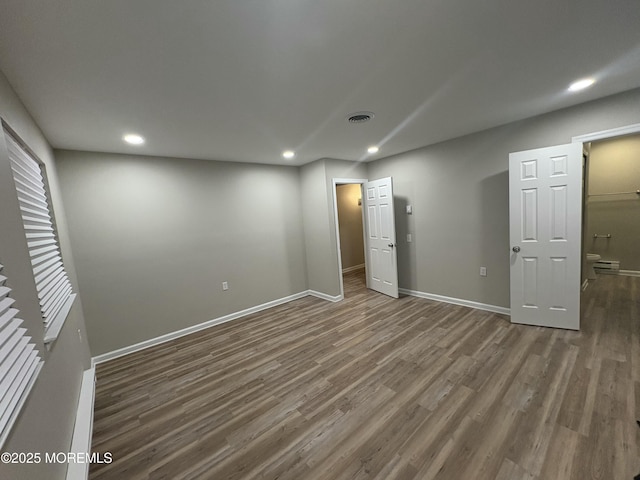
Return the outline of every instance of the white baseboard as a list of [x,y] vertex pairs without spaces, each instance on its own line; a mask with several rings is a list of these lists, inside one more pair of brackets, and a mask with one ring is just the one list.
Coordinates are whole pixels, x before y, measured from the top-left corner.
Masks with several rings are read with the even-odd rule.
[[623,276],[640,277],[640,271],[628,270],[617,270],[599,269],[595,269],[596,273],[600,275],[616,275]]
[[[71,446],[69,452],[74,453],[91,454],[91,450],[93,419],[94,402],[95,396],[95,368],[90,368],[84,372],[81,387],[77,410]],[[87,480],[89,472],[89,463],[73,462],[69,462],[66,476],[66,480]]]
[[628,270],[619,270],[619,275],[629,276],[636,277],[640,277],[640,271]]
[[342,300],[343,296],[331,296],[324,293],[311,290],[307,290],[289,296],[278,299],[237,312],[233,313],[189,327],[166,334],[106,353],[98,355],[92,358],[92,365],[96,365],[135,352],[170,341],[180,337],[246,316],[270,308],[307,296],[314,296],[328,301],[335,302]]
[[361,270],[365,268],[365,264],[359,264],[361,265],[357,265],[345,268],[342,269],[342,274],[347,273],[358,270]]
[[432,300],[447,303],[468,307],[472,308],[506,315],[510,315],[510,310],[509,308],[481,303],[462,299],[417,291],[401,288],[399,288],[399,292],[403,294]]
[[230,314],[160,336],[129,346],[110,352],[93,357],[94,364],[98,364],[135,352],[164,343],[189,334],[220,324],[233,320],[270,308],[310,295],[310,291],[304,291],[298,293]]
[[309,295],[325,300],[332,302],[338,302],[344,299],[345,298],[341,295],[333,296],[320,292],[312,290],[308,290],[308,295]]

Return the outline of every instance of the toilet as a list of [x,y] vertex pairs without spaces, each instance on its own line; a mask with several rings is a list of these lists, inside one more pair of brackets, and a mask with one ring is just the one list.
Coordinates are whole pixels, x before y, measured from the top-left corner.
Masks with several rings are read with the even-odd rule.
[[587,253],[587,277],[589,280],[593,280],[597,279],[597,277],[594,268],[594,264],[600,260],[601,256],[600,255],[591,253]]

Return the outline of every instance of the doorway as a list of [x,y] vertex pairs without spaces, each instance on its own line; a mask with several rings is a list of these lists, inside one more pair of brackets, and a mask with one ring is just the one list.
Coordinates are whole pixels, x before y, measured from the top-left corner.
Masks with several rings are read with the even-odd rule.
[[583,227],[584,256],[590,255],[590,259],[583,274],[583,282],[595,281],[599,275],[613,274],[617,275],[640,276],[640,188],[640,134],[636,134],[591,142],[585,172],[585,221]]
[[335,223],[334,227],[338,265],[338,275],[340,290],[340,299],[344,299],[344,286],[342,253],[338,210],[337,189],[339,185],[354,184],[360,189],[360,214],[358,218],[363,227],[364,262],[366,277],[366,288],[399,299],[394,199],[393,192],[393,177],[384,177],[375,180],[359,179],[354,180],[334,178],[332,191]]
[[336,234],[338,250],[339,269],[341,282],[341,293],[344,298],[366,287],[366,262],[364,234],[363,197],[363,183],[358,182],[354,183],[334,183],[334,189],[336,224]]
[[[610,242],[616,238],[613,234],[615,230],[610,231],[606,228],[612,225],[602,225],[597,222],[593,223],[589,211],[589,198],[604,201],[609,195],[594,197],[599,193],[621,193],[628,190],[617,190],[600,191],[595,189],[605,185],[589,184],[592,175],[591,166],[593,147],[599,148],[610,142],[623,141],[632,137],[640,137],[640,123],[627,126],[573,137],[571,141],[582,143],[585,147],[586,156],[585,161],[584,177],[585,192],[583,200],[583,208],[585,212],[582,227],[583,263],[580,318],[581,322],[589,321],[591,300],[595,296],[604,296],[611,299],[616,298],[616,302],[605,313],[606,319],[600,319],[610,328],[618,328],[614,321],[609,323],[608,319],[619,319],[633,314],[629,310],[631,292],[640,288],[640,279],[625,275],[609,275],[596,273],[596,278],[600,277],[603,281],[599,283],[592,281],[590,289],[588,280],[589,268],[586,259],[587,253],[606,252],[607,256],[612,253],[601,242]],[[623,198],[635,200],[635,204],[640,209],[640,195],[635,196],[624,193],[618,200]],[[636,259],[638,256],[638,248],[634,244]],[[635,157],[640,164],[640,151]],[[640,188],[640,183],[629,191]],[[606,170],[611,165],[601,166]],[[612,237],[607,238],[607,233],[611,233]],[[613,177],[620,177],[619,172]],[[599,231],[604,227],[606,231]]]
[[[582,182],[582,145],[640,133],[640,124],[573,137],[572,144],[510,154],[510,176],[516,180],[510,181],[510,200],[511,220],[512,265],[511,278],[511,322],[568,328],[558,322],[550,322],[547,313],[566,310],[565,305],[579,306],[571,309],[572,326],[567,327],[578,329],[582,312],[580,306],[580,283],[585,272],[586,255],[590,246],[589,242],[584,240],[586,223],[582,217],[582,207],[585,202],[580,186],[571,188],[555,185],[562,176],[576,178],[569,170],[578,173],[579,181]],[[551,150],[551,156],[542,162],[551,167],[549,195],[559,197],[554,200],[554,208],[541,208],[544,214],[552,217],[550,222],[546,216],[541,223],[537,221],[538,190],[534,184],[531,188],[513,182],[525,180],[535,182],[541,178],[537,170],[538,160],[531,155],[546,153]],[[557,230],[564,235],[544,235],[545,242],[548,236],[550,249],[572,243],[560,253],[552,251],[549,257],[538,262],[538,254],[522,250],[519,244],[525,241],[534,246],[538,244],[538,224],[548,230]],[[557,268],[549,274],[539,275],[537,265],[543,263]],[[565,218],[572,223],[577,220],[578,228],[563,229],[564,222],[557,222],[557,218]],[[569,154],[557,153],[552,149],[564,149],[573,152]],[[559,195],[564,190],[573,192],[570,197]],[[565,158],[571,167],[563,173]],[[539,308],[539,299],[545,300],[544,309]],[[570,268],[562,269],[565,258]],[[526,310],[530,318],[525,318],[521,313]],[[588,161],[584,172],[589,172]],[[579,272],[582,263],[582,276]],[[603,232],[605,238],[608,232]]]

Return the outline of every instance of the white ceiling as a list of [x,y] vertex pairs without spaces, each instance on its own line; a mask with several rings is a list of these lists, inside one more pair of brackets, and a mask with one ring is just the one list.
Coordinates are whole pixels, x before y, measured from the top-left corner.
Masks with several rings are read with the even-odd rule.
[[[279,164],[303,164],[321,158],[360,160],[383,157],[490,127],[627,90],[640,86],[640,0],[2,0],[0,7],[0,67],[55,148]],[[569,83],[586,75],[597,78],[596,86],[572,95],[565,90]],[[362,110],[375,111],[375,119],[365,124],[351,125],[345,120],[349,113]],[[135,131],[148,139],[145,145],[136,148],[122,143],[122,134]],[[380,144],[380,153],[367,157],[366,146]],[[296,150],[294,161],[280,157],[284,149]]]

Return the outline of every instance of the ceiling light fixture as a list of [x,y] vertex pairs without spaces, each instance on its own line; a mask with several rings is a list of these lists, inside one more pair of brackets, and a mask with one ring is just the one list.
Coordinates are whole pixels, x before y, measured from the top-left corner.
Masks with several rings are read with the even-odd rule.
[[595,83],[595,80],[591,78],[585,78],[572,83],[568,88],[569,92],[574,92],[582,90],[589,87]]
[[282,156],[286,159],[291,159],[295,156],[295,152],[290,150],[289,150],[282,152]]
[[132,145],[140,145],[145,143],[145,139],[141,136],[136,134],[127,134],[123,136],[123,140],[128,143]]
[[369,154],[374,154],[378,152],[380,148],[374,145],[375,146],[369,146],[367,150]]

